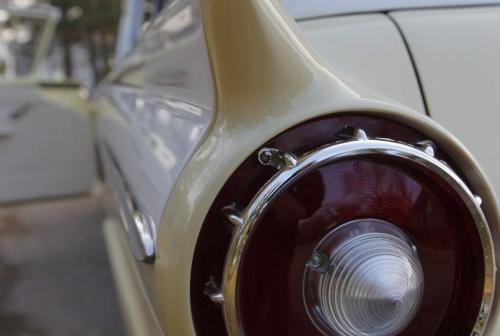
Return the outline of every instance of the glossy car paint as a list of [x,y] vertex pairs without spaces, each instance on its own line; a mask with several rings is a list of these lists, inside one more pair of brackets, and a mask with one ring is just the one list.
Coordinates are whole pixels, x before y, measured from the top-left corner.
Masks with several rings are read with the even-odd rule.
[[[190,282],[192,259],[199,231],[210,206],[218,192],[238,165],[262,144],[279,133],[303,121],[332,113],[356,111],[387,117],[410,125],[433,139],[453,157],[459,157],[473,191],[481,196],[485,213],[491,223],[498,224],[497,202],[491,188],[478,164],[456,138],[424,115],[396,101],[401,98],[385,99],[369,90],[357,90],[335,70],[335,62],[325,62],[307,43],[296,25],[276,0],[212,0],[204,1],[201,7],[197,1],[177,1],[172,4],[191,5],[201,10],[210,61],[198,59],[202,63],[190,63],[185,48],[192,39],[179,39],[177,53],[186,57],[186,62],[163,57],[171,51],[172,45],[159,43],[159,54],[150,58],[137,54],[104,84],[94,106],[98,114],[101,141],[106,138],[115,154],[120,156],[125,169],[136,169],[143,174],[147,173],[137,160],[143,159],[132,152],[133,144],[129,139],[135,126],[127,122],[123,115],[107,97],[114,83],[146,90],[151,84],[159,90],[178,92],[174,83],[188,83],[178,80],[179,67],[189,73],[189,68],[195,66],[205,74],[213,72],[214,85],[200,91],[210,96],[216,93],[216,112],[211,126],[191,158],[181,170],[170,193],[158,227],[156,260],[151,266],[132,261],[122,227],[118,221],[108,220],[105,231],[126,314],[135,335],[195,335],[190,306]],[[499,326],[492,322],[486,335],[497,335],[500,331]],[[500,242],[497,227],[493,229],[495,242]],[[498,320],[498,311],[494,311],[491,320]],[[168,7],[163,15],[170,13]]]
[[214,108],[214,97],[205,41],[201,24],[200,7],[190,1],[177,1],[172,3],[168,11],[153,22],[125,64],[113,74],[108,83],[97,94],[100,104],[110,107],[97,115],[100,141],[110,148],[121,170],[130,185],[131,191],[143,212],[152,217],[156,226],[160,222],[164,206],[180,172],[204,136],[212,121]]
[[[104,159],[108,150],[112,154],[119,169],[129,184],[130,192],[142,212],[152,217],[155,225],[160,224],[166,202],[180,172],[199,144],[203,140],[214,117],[215,99],[212,76],[201,18],[202,12],[198,1],[184,0],[171,2],[168,8],[150,24],[139,43],[128,57],[96,91],[93,101],[93,108],[96,112],[97,136]],[[111,232],[124,231],[120,219],[108,222],[105,234],[110,242],[111,258],[122,266],[125,255],[128,267],[116,267],[118,280],[127,278],[127,283],[119,286],[125,314],[131,322],[133,334],[142,335],[155,335],[160,328],[158,323],[152,323],[148,316],[156,316],[160,308],[157,303],[154,279],[154,266],[142,263],[137,263],[130,253],[127,240],[118,240],[117,235]],[[115,192],[122,188],[111,185]],[[122,207],[127,205],[117,204]]]
[[335,1],[323,0],[310,0],[306,1],[300,0],[283,0],[284,6],[294,18],[299,19],[318,17],[331,15],[348,14],[363,12],[382,12],[399,9],[407,9],[443,7],[485,5],[494,4],[500,4],[499,0],[380,0],[376,1],[370,0],[360,0],[356,1],[348,0],[339,0]]
[[333,72],[352,88],[359,92],[364,92],[380,99],[399,103],[424,114],[426,113],[418,83],[413,66],[403,39],[394,23],[385,14],[361,14],[299,21],[298,25],[306,39],[328,64]]

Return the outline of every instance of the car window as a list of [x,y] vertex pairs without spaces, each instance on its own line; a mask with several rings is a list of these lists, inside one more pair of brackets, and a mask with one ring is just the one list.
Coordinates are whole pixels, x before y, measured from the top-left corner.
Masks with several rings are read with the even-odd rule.
[[26,76],[32,72],[35,60],[46,22],[45,20],[41,19],[15,16],[4,10],[0,10],[0,77],[12,78]]
[[162,9],[166,6],[167,0],[153,0],[153,16],[155,16],[159,13],[160,13]]

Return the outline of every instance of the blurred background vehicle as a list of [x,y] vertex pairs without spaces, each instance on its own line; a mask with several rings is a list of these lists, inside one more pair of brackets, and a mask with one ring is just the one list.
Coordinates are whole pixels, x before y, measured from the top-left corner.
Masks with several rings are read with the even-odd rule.
[[[91,116],[87,107],[88,92],[98,78],[106,72],[113,55],[113,30],[116,30],[117,20],[105,15],[119,12],[119,3],[112,1],[98,1],[103,6],[117,4],[113,10],[95,11],[95,15],[84,15],[91,21],[83,25],[83,12],[76,2],[58,1],[59,7],[50,6],[48,2],[22,1],[0,2],[0,204],[0,324],[0,335],[120,335],[124,334],[102,235],[102,222],[105,216],[104,196],[91,192],[96,183],[96,163],[92,137]],[[90,2],[83,1],[79,4],[90,10]],[[110,26],[107,32],[96,21]],[[90,50],[98,50],[94,56]]]
[[95,178],[95,168],[91,126],[82,85],[65,79],[57,80],[44,78],[43,69],[47,61],[47,55],[53,40],[53,34],[60,16],[60,11],[53,7],[43,6],[20,8],[13,6],[0,6],[0,68],[3,72],[0,82],[0,168],[0,202],[8,202],[83,193],[88,192]]

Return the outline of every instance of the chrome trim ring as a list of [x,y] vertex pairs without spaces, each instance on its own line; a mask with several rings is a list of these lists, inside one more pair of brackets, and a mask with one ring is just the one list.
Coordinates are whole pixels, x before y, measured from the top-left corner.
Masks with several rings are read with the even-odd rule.
[[[493,300],[496,268],[493,243],[487,221],[477,201],[475,196],[457,174],[445,162],[434,157],[434,153],[417,144],[415,146],[387,139],[369,139],[365,137],[353,137],[351,141],[340,142],[321,147],[293,160],[286,160],[287,157],[296,157],[275,149],[271,151],[285,158],[283,164],[274,167],[279,167],[277,172],[259,191],[253,198],[247,207],[240,214],[231,207],[230,214],[230,222],[234,224],[234,229],[224,266],[223,281],[220,293],[224,299],[219,301],[223,306],[223,311],[228,334],[232,336],[244,335],[244,331],[241,325],[236,301],[238,274],[242,257],[254,227],[261,216],[272,201],[282,190],[302,176],[327,163],[341,159],[350,158],[361,155],[383,155],[406,160],[432,171],[448,183],[462,199],[471,214],[479,233],[483,249],[485,276],[482,305],[471,335],[476,336],[482,335],[486,326]],[[266,149],[262,149],[259,155]]]

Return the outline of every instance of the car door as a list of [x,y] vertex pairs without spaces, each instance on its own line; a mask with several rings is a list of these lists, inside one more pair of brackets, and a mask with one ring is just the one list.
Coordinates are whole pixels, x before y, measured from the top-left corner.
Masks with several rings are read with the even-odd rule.
[[41,81],[39,74],[47,53],[59,13],[51,7],[35,9],[18,9],[7,7],[1,8],[3,20],[0,24],[0,70],[2,74],[0,81],[0,203],[84,193],[89,191],[95,176],[94,155],[90,120],[80,85],[72,83],[53,83]]

